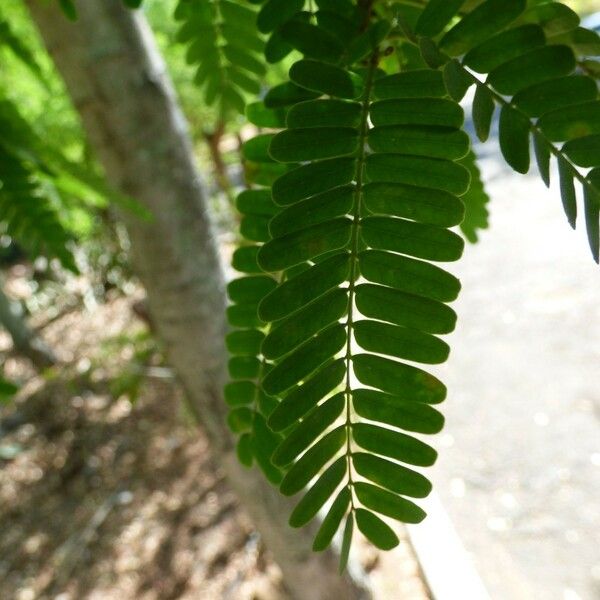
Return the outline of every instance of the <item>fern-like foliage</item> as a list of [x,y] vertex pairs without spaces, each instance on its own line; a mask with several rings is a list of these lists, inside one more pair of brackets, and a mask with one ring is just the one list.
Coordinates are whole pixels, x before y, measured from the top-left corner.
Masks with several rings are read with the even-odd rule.
[[31,256],[45,256],[58,258],[64,267],[77,273],[77,269],[69,244],[73,237],[61,220],[56,204],[51,197],[57,193],[52,183],[53,175],[34,148],[34,136],[26,123],[20,116],[15,106],[3,99],[0,103],[0,224],[6,233],[15,239],[27,249]]
[[421,437],[440,431],[444,420],[436,405],[444,400],[447,388],[421,366],[445,362],[450,348],[440,337],[452,331],[457,317],[449,305],[459,294],[460,282],[438,264],[459,260],[465,243],[451,228],[458,226],[471,242],[487,224],[487,198],[464,125],[460,103],[469,88],[476,86],[472,112],[478,139],[487,141],[495,109],[500,106],[500,146],[506,161],[518,172],[528,172],[532,140],[543,181],[549,182],[551,155],[557,159],[565,209],[572,225],[576,216],[575,179],[583,185],[587,231],[597,261],[600,178],[600,107],[596,82],[581,70],[591,68],[586,53],[598,51],[598,36],[581,28],[576,14],[559,3],[518,0],[399,0],[392,2],[337,0],[294,1],[266,0],[256,19],[261,33],[270,35],[265,47],[268,63],[294,56],[287,80],[272,87],[260,101],[247,106],[248,120],[266,130],[245,144],[246,173],[252,186],[238,197],[243,245],[234,254],[233,266],[244,275],[230,284],[229,337],[231,383],[226,390],[232,428],[241,435],[238,452],[247,465],[255,459],[284,495],[302,494],[289,522],[302,527],[322,511],[324,516],[313,548],[326,549],[339,528],[343,528],[342,561],[345,565],[355,526],[379,548],[389,549],[399,542],[387,519],[416,523],[426,516],[417,503],[432,487],[420,469],[434,463],[437,453]]
[[0,144],[0,224],[4,225],[6,233],[24,245],[32,256],[43,256],[57,257],[65,267],[73,271],[78,271],[67,243],[73,238],[63,225],[55,208],[44,191],[41,183],[35,172],[28,164],[9,152]]
[[256,96],[261,88],[261,82],[266,73],[266,69],[263,57],[264,43],[257,28],[257,14],[249,3],[236,0],[179,0],[175,13],[175,18],[182,23],[178,33],[178,41],[188,45],[186,60],[197,67],[195,81],[204,89],[204,97],[207,105],[215,105],[224,119],[232,113],[243,113],[247,95]]
[[18,35],[14,32],[10,22],[0,13],[0,49],[6,49],[12,52],[41,82],[45,82],[42,70],[33,53]]
[[[557,162],[564,209],[571,227],[575,227],[578,211],[574,181],[579,181],[583,190],[583,205],[589,244],[595,261],[599,262],[600,246],[599,226],[600,204],[600,103],[596,81],[582,71],[580,57],[587,52],[599,53],[598,35],[579,27],[579,18],[573,11],[558,2],[528,3],[524,0],[486,0],[464,15],[457,23],[447,27],[452,15],[432,29],[417,25],[416,33],[432,34],[448,88],[455,99],[460,100],[472,85],[476,86],[473,108],[473,116],[479,138],[483,141],[487,139],[495,108],[500,107],[500,147],[505,160],[516,172],[527,173],[530,166],[530,145],[532,141],[540,174],[547,186],[550,182],[550,160],[553,155]],[[431,1],[427,7],[431,14],[445,2]]]
[[[290,68],[290,80],[271,89],[261,105],[251,107],[262,125],[284,130],[259,136],[245,146],[246,156],[270,165],[269,173],[279,175],[271,187],[242,193],[239,200],[244,236],[256,244],[243,246],[234,255],[234,266],[249,275],[230,284],[230,324],[242,328],[228,335],[235,381],[226,388],[227,401],[236,407],[232,415],[244,414],[244,449],[261,439],[249,420],[258,414],[280,439],[269,461],[284,475],[279,487],[286,496],[306,491],[289,520],[294,527],[308,523],[326,503],[332,501],[315,540],[315,550],[325,549],[344,520],[344,562],[355,525],[378,547],[389,549],[399,540],[384,518],[418,523],[425,514],[410,498],[426,497],[431,487],[427,479],[413,468],[432,465],[437,455],[434,449],[413,435],[437,433],[444,419],[434,406],[445,398],[446,389],[438,379],[411,363],[436,364],[448,358],[449,346],[438,337],[453,330],[457,315],[446,305],[457,297],[459,280],[432,263],[458,260],[465,243],[447,228],[460,224],[465,210],[459,197],[469,189],[470,172],[458,162],[469,153],[469,137],[460,130],[464,118],[460,106],[448,97],[441,72],[425,68],[388,75],[380,68],[386,59],[383,45],[392,25],[384,19],[370,17],[372,5],[318,1],[316,16],[288,21],[281,34],[291,47],[305,55]],[[330,15],[328,21],[318,14],[326,10]]]
[[[246,181],[254,187],[239,193],[236,202],[237,208],[241,215],[240,233],[246,242],[234,252],[232,263],[234,268],[245,275],[228,283],[228,294],[232,303],[227,310],[228,321],[234,330],[227,335],[226,343],[231,356],[228,366],[232,382],[225,387],[225,398],[230,408],[228,423],[233,432],[240,435],[238,443],[238,457],[243,464],[250,466],[256,462],[270,482],[280,484],[283,474],[270,460],[282,437],[267,426],[267,419],[278,402],[261,388],[261,381],[270,367],[261,354],[261,345],[268,327],[258,316],[258,302],[277,286],[275,277],[264,274],[257,261],[257,255],[261,246],[271,238],[268,225],[271,218],[280,211],[271,198],[271,184],[283,171],[266,152],[272,135],[266,134],[255,137],[242,147],[245,161]],[[261,101],[248,106],[248,119],[258,127],[278,128],[285,124],[281,112],[266,108]]]

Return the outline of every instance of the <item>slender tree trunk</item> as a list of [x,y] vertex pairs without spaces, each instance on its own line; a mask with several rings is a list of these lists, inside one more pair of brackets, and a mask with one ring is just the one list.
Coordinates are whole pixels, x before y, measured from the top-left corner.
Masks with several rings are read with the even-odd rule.
[[149,223],[124,215],[131,240],[134,266],[147,292],[151,316],[173,364],[210,439],[214,455],[283,572],[285,584],[293,597],[299,600],[351,600],[363,594],[352,580],[338,576],[334,554],[315,555],[310,551],[311,537],[309,530],[292,530],[286,525],[291,504],[270,487],[256,470],[245,470],[237,461],[233,441],[224,423],[225,406],[220,392],[225,379],[224,318],[225,298],[223,276],[200,177],[195,167],[185,121],[175,99],[172,86],[143,16],[124,10],[121,0],[77,0],[79,21],[71,24],[60,14],[56,2],[44,3],[39,0],[25,1],[67,86],[93,146],[112,184],[139,201],[155,216]]
[[43,340],[38,337],[34,331],[30,329],[16,303],[10,300],[3,291],[3,279],[0,275],[0,326],[4,327],[12,338],[14,350],[19,354],[29,359],[35,367],[41,370],[49,367],[55,364],[57,359],[51,349],[47,346]]

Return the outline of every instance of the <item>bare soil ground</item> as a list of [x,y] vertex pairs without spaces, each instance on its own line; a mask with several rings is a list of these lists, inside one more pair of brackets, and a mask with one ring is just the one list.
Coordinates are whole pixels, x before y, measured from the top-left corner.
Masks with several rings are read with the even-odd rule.
[[[283,597],[279,571],[265,553],[252,527],[228,490],[200,431],[186,423],[181,407],[180,392],[174,380],[147,378],[135,405],[124,397],[114,398],[101,370],[91,377],[68,376],[68,368],[44,381],[36,377],[24,387],[16,405],[2,410],[4,434],[0,440],[2,455],[0,466],[0,597],[7,599],[59,598],[63,600],[86,598],[118,599],[224,598],[276,600]],[[45,336],[56,343],[62,356],[86,367],[99,347],[101,338],[139,329],[126,300],[120,299],[89,314],[72,313],[52,325]],[[128,358],[126,350],[108,359],[108,368]],[[14,371],[22,367],[16,360],[6,364]]]
[[[278,568],[260,543],[260,538],[230,492],[201,432],[187,421],[176,380],[165,376],[144,378],[137,401],[132,404],[126,397],[115,395],[111,380],[133,358],[130,346],[104,343],[126,333],[134,339],[145,327],[130,308],[134,299],[120,297],[89,312],[71,311],[44,329],[44,336],[68,364],[43,377],[35,376],[21,360],[8,357],[4,364],[8,373],[28,380],[15,403],[0,409],[0,596],[5,600],[61,599],[144,600],[192,599],[281,600],[285,597]],[[407,542],[403,541],[395,560],[382,559],[371,550],[362,550],[361,561],[385,600],[425,600],[428,596]]]

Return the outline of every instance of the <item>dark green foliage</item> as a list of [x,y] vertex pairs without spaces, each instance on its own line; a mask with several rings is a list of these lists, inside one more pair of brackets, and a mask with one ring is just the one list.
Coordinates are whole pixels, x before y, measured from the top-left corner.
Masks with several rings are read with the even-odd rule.
[[[582,184],[585,221],[593,257],[598,257],[596,206],[599,190],[592,178],[586,176],[582,170],[600,164],[600,147],[595,140],[600,131],[600,104],[596,82],[590,77],[577,72],[578,56],[587,51],[597,54],[598,36],[579,27],[579,18],[572,10],[556,2],[540,3],[528,7],[524,0],[485,0],[441,37],[438,48],[448,54],[443,71],[446,84],[452,97],[459,100],[474,83],[477,87],[473,108],[473,114],[477,135],[482,142],[487,139],[495,105],[500,105],[500,146],[504,157],[510,166],[518,172],[527,173],[530,165],[530,145],[532,141],[540,174],[544,182],[549,185],[551,156],[557,157],[563,202],[570,225],[574,226],[577,214],[574,179]],[[474,77],[465,67],[487,76],[485,83]],[[588,70],[593,71],[593,61],[587,60]]]
[[[327,548],[337,531],[343,528],[341,566],[345,566],[355,526],[377,547],[388,550],[399,542],[388,519],[417,524],[426,516],[411,498],[424,498],[432,488],[426,477],[410,468],[432,466],[438,453],[418,436],[439,433],[445,421],[436,406],[447,397],[444,384],[419,366],[445,362],[451,348],[439,336],[453,331],[457,316],[449,305],[460,291],[459,281],[436,264],[460,259],[464,240],[448,228],[459,225],[464,236],[472,242],[488,224],[487,197],[464,124],[460,102],[472,86],[477,86],[472,109],[476,135],[482,142],[488,140],[496,106],[500,106],[500,147],[508,163],[519,173],[529,171],[531,139],[542,178],[548,185],[551,156],[557,156],[565,210],[573,224],[576,214],[574,177],[584,184],[584,210],[590,242],[597,260],[600,169],[600,118],[595,81],[575,71],[579,48],[595,48],[596,37],[570,34],[579,26],[571,11],[514,0],[430,2],[423,8],[403,1],[390,8],[342,0],[317,0],[314,15],[304,3],[267,0],[259,12],[259,29],[271,35],[266,48],[267,61],[276,62],[294,50],[303,56],[291,63],[288,81],[273,86],[247,113],[253,122],[272,129],[244,145],[244,157],[279,174],[269,184],[241,194],[238,200],[246,246],[235,252],[233,264],[248,276],[230,285],[230,324],[241,329],[229,335],[228,344],[237,354],[230,366],[235,382],[227,390],[233,430],[243,431],[239,451],[246,465],[252,458],[252,413],[264,419],[275,437],[269,464],[281,474],[281,493],[301,495],[289,523],[304,526],[322,510],[325,516],[314,542],[315,551]],[[254,396],[269,397],[269,413],[263,413]],[[585,176],[576,167],[594,169]]]
[[33,53],[27,45],[19,36],[15,34],[9,21],[3,18],[0,12],[0,48],[4,47],[9,49],[40,81],[45,82],[40,65],[38,63]]
[[193,0],[179,0],[174,16],[181,24],[177,39],[188,46],[186,57],[188,63],[197,67],[195,81],[203,88],[205,101],[209,105],[216,105],[223,117],[227,117],[230,113],[243,112],[247,95],[256,96],[260,90],[262,79],[267,72],[262,55],[264,48],[264,43],[257,28],[257,14],[249,3],[232,0],[219,0],[200,2]]
[[[389,459],[422,466],[433,464],[436,454],[429,446],[400,430],[422,433],[439,432],[444,418],[427,404],[443,401],[446,388],[432,376],[397,359],[431,364],[445,361],[450,348],[435,335],[452,331],[457,318],[444,303],[457,297],[458,281],[440,269],[421,260],[454,261],[462,254],[463,240],[445,228],[461,223],[465,211],[459,197],[469,189],[469,171],[455,162],[469,154],[469,139],[460,129],[464,118],[461,108],[448,97],[441,74],[427,70],[385,75],[376,68],[381,59],[376,44],[365,50],[361,44],[379,38],[361,33],[360,14],[337,14],[347,26],[333,34],[334,19],[317,18],[317,24],[291,20],[281,30],[288,42],[307,56],[291,65],[290,74],[294,87],[283,85],[266,94],[266,105],[287,107],[287,128],[271,138],[259,137],[244,149],[255,159],[272,159],[294,166],[273,183],[272,198],[280,208],[276,213],[260,192],[244,193],[238,203],[246,217],[252,205],[269,219],[268,236],[256,254],[245,251],[244,260],[257,257],[259,266],[275,275],[281,282],[260,301],[257,312],[266,336],[261,343],[260,358],[269,368],[260,379],[263,391],[280,402],[267,420],[270,427],[284,438],[270,460],[285,472],[280,491],[293,495],[310,486],[289,521],[296,527],[305,524],[331,498],[336,497],[315,541],[315,549],[325,548],[346,516],[346,546],[350,540],[355,517],[360,530],[381,547],[392,547],[395,534],[373,513],[415,523],[423,518],[422,510],[400,496],[405,491],[421,497],[429,489],[425,479]],[[353,466],[354,456],[365,457],[364,449],[389,457],[374,465],[393,475],[387,489],[353,480],[362,468],[365,479],[381,483],[371,464],[360,458],[361,468]],[[259,331],[249,326],[242,345],[242,351],[255,352]],[[342,64],[352,55],[365,57],[365,64],[352,71]],[[381,391],[357,390],[354,378]],[[237,284],[231,284],[229,297],[238,302]],[[254,388],[248,385],[242,397],[249,398]],[[354,283],[360,275],[370,283]],[[269,140],[268,158],[262,147]],[[354,343],[368,354],[353,350]]]
[[53,149],[45,145],[22,118],[15,106],[6,100],[1,100],[0,106],[0,222],[7,234],[14,238],[27,249],[32,257],[40,256],[55,257],[59,259],[64,267],[74,272],[78,271],[69,245],[74,236],[60,219],[59,208],[62,200],[59,186],[62,174],[54,171],[55,161],[59,161],[58,167],[69,166]]

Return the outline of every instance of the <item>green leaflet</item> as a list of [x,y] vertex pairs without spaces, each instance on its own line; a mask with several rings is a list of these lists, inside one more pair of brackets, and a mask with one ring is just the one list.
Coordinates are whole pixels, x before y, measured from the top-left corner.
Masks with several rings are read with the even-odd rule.
[[264,325],[257,316],[257,304],[248,303],[250,304],[234,305],[227,307],[226,312],[229,324],[234,327],[245,328],[257,328]]
[[360,389],[353,392],[353,406],[357,413],[364,418],[410,431],[427,434],[438,433],[443,427],[444,419],[441,413],[426,404],[403,400],[393,395],[380,392],[374,390]]
[[343,572],[346,567],[348,561],[350,550],[354,527],[354,515],[352,511],[347,515],[346,522],[344,528],[342,543],[340,554],[340,573]]
[[273,237],[279,237],[295,231],[340,217],[350,213],[356,188],[352,184],[335,188],[302,201],[298,202],[283,210],[270,221],[269,229]]
[[299,423],[280,445],[273,455],[272,460],[275,465],[286,466],[300,455],[315,440],[339,417],[345,405],[345,401],[344,394],[341,393],[334,396],[308,413],[300,424]]
[[595,82],[591,78],[581,75],[576,75],[568,77],[563,77],[533,86],[520,92],[514,97],[513,102],[522,111],[531,117],[538,117],[548,112],[587,102],[596,98],[598,93]]
[[287,395],[269,417],[269,426],[276,431],[281,431],[289,427],[313,408],[324,397],[338,386],[341,382],[345,373],[344,361],[340,359],[329,364],[292,392]]
[[600,263],[600,231],[599,227],[600,209],[600,203],[599,196],[593,192],[590,188],[585,188],[584,193],[584,211],[586,222],[586,230],[592,255],[596,263]]
[[294,527],[300,527],[304,525],[314,518],[318,511],[335,491],[341,482],[347,470],[347,462],[345,457],[341,457],[323,473],[317,481],[304,496],[295,508],[290,517],[290,525]]
[[450,302],[456,299],[460,290],[460,283],[457,278],[437,267],[428,263],[393,254],[375,250],[369,250],[359,254],[359,262],[362,275],[369,281],[392,287],[402,291],[422,296],[443,302]]
[[317,100],[307,101],[296,104],[290,109],[287,118],[287,125],[289,128],[328,127],[350,127],[355,128],[359,126],[361,109],[360,104],[341,100],[331,99],[319,99]]
[[596,167],[600,166],[600,134],[593,134],[568,141],[562,148],[563,153],[575,164],[581,167]]
[[355,442],[363,449],[413,465],[425,467],[433,464],[437,457],[436,451],[428,445],[413,437],[394,430],[364,423],[357,423],[352,425]]
[[312,373],[317,370],[332,357],[341,350],[346,341],[346,334],[343,326],[336,324],[324,330],[315,337],[302,345],[286,357],[266,374],[262,382],[262,386],[266,393],[273,395],[281,394],[303,380]]
[[355,161],[351,158],[334,158],[302,166],[282,176],[274,183],[272,192],[274,201],[281,206],[285,206],[319,193],[327,191],[339,186],[346,185],[352,182],[355,168]]
[[229,359],[228,366],[228,370],[231,377],[235,379],[253,379],[258,377],[260,369],[260,363],[259,359],[253,356],[249,357],[240,356],[242,357],[233,357]]
[[238,407],[240,408],[235,408],[229,412],[227,419],[228,427],[235,433],[241,433],[250,430],[252,426],[253,414],[252,410],[246,407]]
[[445,65],[448,61],[447,55],[440,51],[435,42],[429,38],[423,37],[419,39],[419,51],[420,57],[424,64],[425,65],[431,69],[436,70]]
[[305,57],[331,63],[337,62],[341,57],[343,53],[343,46],[334,36],[319,26],[297,20],[290,20],[281,27],[281,34],[284,40],[289,43],[292,47],[300,51]]
[[425,332],[440,334],[449,333],[454,330],[456,319],[456,313],[445,304],[441,302],[406,293],[397,289],[374,284],[360,284],[356,289],[356,303],[362,315]]
[[392,74],[380,78],[375,81],[373,89],[373,93],[375,97],[381,100],[387,99],[410,98],[445,97],[446,91],[441,73],[437,71],[429,69],[422,69],[420,70],[410,71]]
[[302,490],[330,459],[331,460],[342,447],[346,439],[345,431],[343,427],[338,427],[323,437],[302,456],[286,474],[281,484],[280,489],[284,495],[292,495],[297,493]]
[[476,133],[480,141],[484,142],[488,139],[492,122],[495,106],[492,94],[485,86],[477,86],[472,107],[472,115]]
[[267,0],[263,5],[257,17],[257,24],[258,30],[264,33],[272,32],[292,18],[298,12],[303,9],[304,0]]
[[566,46],[546,46],[532,51],[499,66],[489,74],[488,81],[496,90],[503,94],[512,95],[531,86],[569,74],[575,68],[576,62],[572,50]]
[[42,69],[37,61],[36,57],[28,45],[14,32],[10,22],[2,17],[0,13],[0,47],[8,48],[12,53],[24,66],[28,68],[35,77],[45,86],[48,86]]
[[267,93],[264,99],[265,106],[270,109],[276,109],[285,108],[297,103],[315,98],[318,94],[300,87],[290,82],[285,82],[271,88]]
[[470,49],[501,31],[523,13],[526,7],[526,0],[487,0],[462,18],[456,25],[445,34],[440,43],[440,48],[452,56],[457,56],[463,54]]
[[335,534],[339,527],[342,520],[346,514],[350,501],[350,493],[348,488],[343,488],[336,498],[323,521],[315,537],[313,548],[314,551],[323,551],[329,546]]
[[256,356],[259,352],[262,341],[264,337],[263,333],[257,330],[250,329],[248,330],[235,331],[230,333],[226,336],[226,345],[229,352],[234,355],[247,356]]
[[454,261],[461,257],[464,246],[464,242],[458,235],[443,228],[433,226],[400,219],[374,216],[363,219],[361,226],[361,236],[372,248],[387,250],[435,261]]
[[260,467],[267,478],[273,484],[278,486],[282,479],[282,474],[272,463],[270,459],[273,452],[280,440],[280,436],[274,433],[268,428],[263,415],[255,412],[253,420],[253,434],[250,439],[252,454],[257,463]]
[[398,545],[399,539],[390,527],[378,517],[371,512],[361,508],[356,510],[356,521],[359,529],[367,539],[380,549],[385,550],[389,550]]
[[271,217],[277,214],[279,208],[272,200],[270,190],[266,189],[253,189],[243,191],[236,197],[236,207],[239,212],[245,215],[251,214]]
[[377,126],[386,125],[417,125],[461,128],[464,120],[463,112],[455,102],[442,98],[422,98],[418,99],[408,98],[392,99],[375,102],[371,107],[370,115],[373,125]]
[[536,131],[533,136],[534,150],[540,176],[547,187],[550,187],[550,160],[551,156],[549,144],[540,133]]
[[438,364],[445,361],[449,354],[449,348],[447,344],[432,335],[409,328],[368,320],[361,320],[354,323],[354,335],[359,346],[365,350],[427,364]]
[[340,284],[346,279],[349,269],[349,255],[343,253],[331,257],[296,276],[284,282],[272,292],[263,298],[259,306],[259,316],[265,321],[273,321],[284,317],[298,310],[313,300]]
[[[6,128],[8,115],[0,115],[0,123],[2,130],[0,137],[0,225],[4,231],[25,248],[32,259],[42,255],[51,258],[56,257],[64,267],[74,273],[79,272],[69,244],[75,235],[64,225],[54,200],[59,197],[61,205],[65,200],[58,189],[59,176],[48,175],[48,167],[42,163],[36,164],[38,158],[27,148],[29,140],[24,140],[24,148],[12,144],[11,134],[18,135],[18,126],[22,134],[29,132],[21,129],[21,123],[12,121],[15,131],[9,133]],[[14,107],[5,103],[0,108],[0,114],[5,109]]]
[[404,154],[454,160],[461,158],[468,152],[470,144],[468,135],[463,131],[445,127],[412,126],[399,126],[375,127],[369,132],[368,141],[371,148],[377,152],[400,152]]
[[529,8],[522,16],[519,20],[520,23],[536,23],[540,25],[548,36],[553,36],[575,29],[579,23],[579,18],[575,12],[566,6],[557,2],[550,2],[546,3],[540,3]]
[[[318,25],[338,39],[344,45],[349,44],[355,36],[358,30],[360,23],[345,11],[340,10],[340,7],[332,7],[333,9],[324,9],[316,11],[316,19]],[[351,4],[351,12],[354,12],[354,8]]]
[[573,176],[571,168],[565,160],[559,159],[558,164],[560,183],[561,196],[563,207],[569,223],[573,229],[576,225],[577,212],[576,193],[573,180]]
[[462,62],[472,69],[480,73],[489,73],[506,63],[523,55],[530,51],[543,47],[545,43],[545,36],[542,28],[534,24],[529,24],[502,32],[485,41],[472,49],[465,56]]
[[278,134],[272,139],[269,149],[270,156],[279,162],[301,162],[313,158],[314,160],[332,158],[356,153],[358,146],[358,137],[356,129],[331,127],[325,128],[299,128],[289,129]]
[[418,368],[393,360],[369,354],[359,354],[353,356],[353,363],[355,374],[358,380],[365,385],[376,387],[382,391],[394,394],[402,393],[416,401],[434,404],[442,402],[446,396],[446,387],[433,376]]
[[518,172],[523,173],[527,173],[529,169],[530,158],[529,153],[529,123],[526,117],[521,113],[508,106],[503,106],[500,113],[499,132],[500,147],[503,155],[506,160],[511,167]]
[[291,67],[289,75],[291,80],[298,85],[306,89],[340,98],[351,99],[358,98],[362,92],[362,80],[357,76],[341,68],[329,64],[314,60],[305,59],[297,62]]
[[73,4],[73,0],[59,0],[59,4],[64,14],[68,19],[72,21],[76,21],[78,13],[74,3]]
[[461,200],[449,192],[428,188],[424,188],[393,183],[369,183],[363,187],[363,201],[369,211],[375,214],[385,214],[414,220],[423,223],[445,227],[449,227],[460,223],[464,215],[464,208]]
[[286,112],[285,108],[267,108],[263,102],[253,102],[246,106],[245,114],[249,122],[259,127],[279,128],[285,126]]
[[553,36],[552,41],[556,43],[562,43],[571,47],[578,57],[598,56],[600,53],[600,37],[595,31],[591,31],[582,27],[575,27],[577,28],[562,33],[556,36]]
[[366,175],[370,181],[378,181],[433,188],[448,192],[457,195],[463,194],[467,191],[470,180],[469,173],[464,168],[452,161],[420,157],[406,156],[394,154],[373,154],[366,159]]
[[242,155],[246,160],[258,162],[271,162],[272,159],[268,151],[269,147],[274,136],[274,134],[263,134],[254,137],[243,144],[242,149]]
[[331,221],[325,222],[293,232],[267,242],[259,251],[258,260],[261,267],[267,271],[279,271],[332,251],[344,248],[347,244],[351,235],[351,221],[347,218],[339,218]]
[[444,66],[443,73],[444,83],[451,98],[457,102],[462,101],[467,91],[473,83],[473,81],[470,76],[466,73],[457,60],[451,60]]
[[449,24],[452,19],[458,12],[466,0],[431,0],[426,6],[418,19],[415,30],[418,35],[433,37],[440,33]]
[[233,302],[257,304],[262,298],[275,289],[276,283],[272,277],[265,275],[257,275],[240,278],[231,282],[227,288],[228,296]]
[[358,474],[375,483],[398,494],[419,498],[427,497],[431,490],[431,483],[421,474],[397,463],[385,459],[375,455],[356,451],[353,455],[353,464]]
[[600,133],[600,101],[593,101],[566,107],[546,113],[538,120],[538,126],[550,141],[564,141],[579,137]]
[[360,502],[367,508],[394,519],[407,523],[420,523],[426,516],[425,512],[412,502],[397,495],[374,485],[362,482],[355,483],[355,491]]
[[251,381],[235,381],[226,385],[224,392],[226,402],[231,406],[237,406],[251,404],[255,399],[258,392],[257,385]]
[[338,288],[334,288],[304,308],[276,324],[267,335],[262,345],[262,354],[269,359],[275,359],[280,358],[323,329],[342,318],[347,311],[348,303],[348,296],[347,291]]

